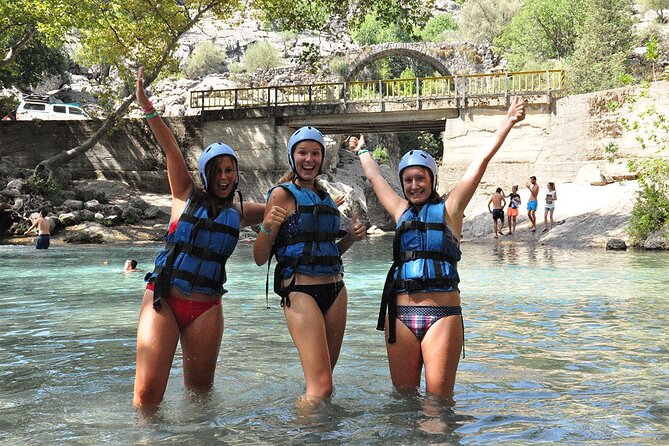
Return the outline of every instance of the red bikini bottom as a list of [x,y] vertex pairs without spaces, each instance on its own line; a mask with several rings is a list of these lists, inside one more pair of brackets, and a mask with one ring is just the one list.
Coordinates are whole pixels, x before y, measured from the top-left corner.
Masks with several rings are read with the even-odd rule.
[[[210,301],[197,301],[175,296],[169,296],[163,299],[170,307],[176,319],[179,329],[181,330],[185,328],[207,310],[217,305],[221,305],[221,298]],[[154,290],[154,283],[148,283],[145,289]]]

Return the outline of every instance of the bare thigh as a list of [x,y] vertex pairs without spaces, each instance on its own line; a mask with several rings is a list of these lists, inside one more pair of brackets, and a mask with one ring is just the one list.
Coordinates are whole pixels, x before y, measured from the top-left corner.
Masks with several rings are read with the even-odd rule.
[[386,316],[385,331],[387,352],[392,383],[399,391],[413,391],[420,386],[420,381],[423,364],[423,359],[420,342],[411,330],[399,320],[395,320],[396,328],[396,342],[391,344],[387,341],[388,335],[388,316]]
[[284,306],[284,312],[288,328],[299,355],[306,382],[306,396],[323,397],[331,396],[332,388],[332,371],[325,320],[318,306],[311,296],[298,292],[292,292],[290,296],[290,306]]
[[213,306],[203,313],[181,331],[181,345],[183,353],[184,382],[187,387],[194,390],[205,390],[210,388],[213,383],[224,327],[222,304]]
[[165,391],[179,336],[179,330],[173,314],[168,305],[163,302],[162,308],[158,310],[153,309],[153,292],[145,291],[139,318],[137,333],[137,343],[136,366],[133,403],[138,406],[158,404],[162,399]]
[[348,296],[347,289],[345,286],[339,293],[335,301],[325,314],[325,320],[326,334],[331,366],[333,370],[338,360],[345,331],[347,316],[347,308]]
[[452,395],[458,366],[463,344],[464,336],[461,316],[448,316],[442,318],[429,328],[421,344],[422,351],[425,364],[426,384],[426,390],[434,395],[446,397]]

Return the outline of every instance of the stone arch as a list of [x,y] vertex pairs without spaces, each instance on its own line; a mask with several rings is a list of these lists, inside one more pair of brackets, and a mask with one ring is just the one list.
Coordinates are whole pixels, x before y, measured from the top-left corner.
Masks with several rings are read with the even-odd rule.
[[359,59],[351,65],[345,78],[347,82],[355,78],[365,67],[378,60],[393,56],[405,57],[423,62],[433,68],[443,76],[451,76],[451,71],[444,61],[434,54],[427,48],[423,45],[419,44],[405,43],[386,43],[367,47],[363,54],[359,54]]

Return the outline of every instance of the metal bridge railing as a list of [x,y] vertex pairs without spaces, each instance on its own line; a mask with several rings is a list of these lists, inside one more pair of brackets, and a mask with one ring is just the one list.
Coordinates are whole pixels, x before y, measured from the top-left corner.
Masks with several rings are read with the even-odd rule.
[[204,110],[273,107],[292,105],[337,104],[349,102],[362,103],[410,101],[424,99],[449,99],[473,97],[495,97],[519,94],[550,94],[564,89],[564,73],[561,69],[540,71],[516,72],[472,75],[362,81],[343,83],[323,83],[307,85],[290,85],[269,87],[192,91],[190,97],[190,107]]

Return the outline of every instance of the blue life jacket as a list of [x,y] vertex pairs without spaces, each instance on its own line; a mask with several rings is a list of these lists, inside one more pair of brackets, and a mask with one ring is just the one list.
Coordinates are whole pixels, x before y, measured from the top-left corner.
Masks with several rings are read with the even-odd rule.
[[[296,271],[303,274],[313,276],[330,276],[339,274],[344,270],[339,249],[336,243],[336,238],[339,234],[340,218],[339,210],[328,193],[322,200],[318,194],[306,188],[300,187],[292,183],[284,183],[275,187],[282,187],[291,193],[296,201],[297,228],[289,228],[287,222],[283,223],[273,247],[278,264],[275,273],[275,291],[277,287],[277,281],[291,277]],[[268,193],[268,198],[271,193],[273,188]]]
[[177,223],[176,230],[165,235],[166,246],[156,258],[154,271],[144,277],[147,282],[155,279],[153,307],[157,309],[161,307],[160,298],[169,296],[169,290],[172,285],[188,295],[194,292],[215,295],[227,293],[223,286],[227,279],[225,268],[227,260],[234,250],[238,241],[240,226],[240,216],[236,208],[232,207],[223,208],[214,219],[209,218],[207,207],[191,201],[195,199],[191,194]]
[[389,343],[395,342],[395,320],[397,315],[396,294],[406,292],[451,291],[458,290],[459,277],[456,266],[461,257],[458,240],[444,222],[445,203],[443,201],[436,203],[427,203],[418,210],[413,205],[403,213],[397,224],[393,245],[393,263],[387,276],[377,326],[378,330],[384,330],[386,310],[387,309],[390,322],[389,333]]
[[444,222],[445,203],[441,202],[436,204],[425,204],[417,214],[415,207],[408,208],[402,215],[397,225],[396,231],[399,235],[399,255],[394,254],[394,261],[401,262],[396,272],[393,287],[396,293],[419,291],[423,292],[432,291],[450,291],[457,290],[459,278],[456,266],[461,257],[458,241]]

